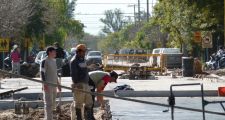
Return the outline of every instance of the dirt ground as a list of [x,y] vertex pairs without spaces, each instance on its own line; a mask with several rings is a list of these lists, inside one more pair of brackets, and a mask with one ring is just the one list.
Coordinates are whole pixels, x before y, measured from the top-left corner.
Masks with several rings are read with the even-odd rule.
[[[22,115],[24,114],[19,115],[15,114],[15,111],[14,110],[10,110],[0,111],[0,120],[42,120],[44,116],[44,112],[43,109],[31,109],[30,107],[29,112],[29,114]],[[68,120],[72,119],[70,117],[70,104],[66,104],[66,105],[61,106],[61,114],[57,113],[56,112],[57,118],[57,120]]]
[[219,76],[225,76],[225,69],[217,69],[219,70],[215,70],[207,71],[210,73],[215,74]]
[[[29,112],[29,114],[23,115],[19,115],[15,114],[15,113],[14,109],[2,111],[0,111],[0,120],[43,120],[44,116],[44,112],[43,109],[31,109],[30,107]],[[57,120],[71,120],[70,113],[71,115],[70,108],[70,104],[66,104],[61,106],[61,114],[57,113],[56,112]],[[100,110],[96,112],[95,111],[95,116],[96,120],[103,120],[102,117],[102,116],[104,113],[105,112]]]

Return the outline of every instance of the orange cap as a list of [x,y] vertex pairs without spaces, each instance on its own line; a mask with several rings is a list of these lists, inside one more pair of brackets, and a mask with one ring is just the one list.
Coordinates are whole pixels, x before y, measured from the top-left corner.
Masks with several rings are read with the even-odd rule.
[[86,51],[86,45],[84,44],[78,44],[76,47],[77,52],[79,50]]

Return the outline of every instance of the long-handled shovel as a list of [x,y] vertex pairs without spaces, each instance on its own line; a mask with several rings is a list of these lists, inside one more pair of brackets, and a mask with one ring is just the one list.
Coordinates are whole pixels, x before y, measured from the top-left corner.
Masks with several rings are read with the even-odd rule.
[[[58,96],[59,94],[59,101],[56,107],[56,112],[60,114],[59,115],[61,114],[61,92],[60,90]],[[59,83],[61,86],[61,73],[58,73],[59,79]]]

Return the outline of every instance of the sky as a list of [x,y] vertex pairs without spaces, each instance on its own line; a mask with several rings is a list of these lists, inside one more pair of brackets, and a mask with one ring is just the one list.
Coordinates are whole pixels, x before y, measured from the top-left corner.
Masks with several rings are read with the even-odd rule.
[[[98,35],[101,30],[101,28],[105,25],[100,22],[100,18],[104,18],[104,11],[117,8],[121,9],[123,13],[127,13],[123,15],[126,16],[131,16],[133,19],[134,8],[132,7],[127,7],[130,5],[136,4],[137,6],[138,1],[139,0],[77,0],[77,4],[75,10],[74,18],[77,20],[80,20],[85,26],[84,30],[85,30],[86,33],[89,33],[93,35]],[[140,10],[142,11],[144,10],[145,12],[147,7],[146,2],[148,0],[140,0]],[[155,4],[156,0],[149,0],[149,11],[151,15],[152,9],[152,3]],[[136,6],[136,12],[138,12],[138,10]],[[110,4],[113,3],[115,4]]]

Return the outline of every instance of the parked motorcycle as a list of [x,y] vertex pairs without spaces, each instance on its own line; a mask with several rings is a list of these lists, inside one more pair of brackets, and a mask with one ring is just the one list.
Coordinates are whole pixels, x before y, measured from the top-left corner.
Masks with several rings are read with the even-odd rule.
[[207,62],[206,63],[206,69],[209,70],[213,70],[225,68],[225,54],[221,55],[221,56],[214,54],[210,56],[210,60]]

